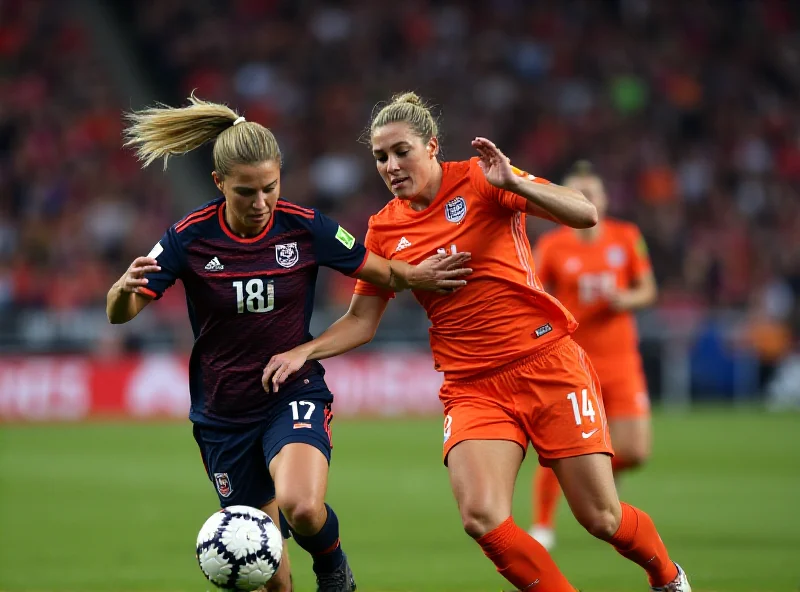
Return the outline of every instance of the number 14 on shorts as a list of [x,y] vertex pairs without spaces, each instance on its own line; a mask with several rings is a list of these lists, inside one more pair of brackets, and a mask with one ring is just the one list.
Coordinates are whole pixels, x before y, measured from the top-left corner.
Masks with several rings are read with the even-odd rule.
[[[584,418],[588,419],[588,422],[594,424],[596,413],[592,402],[588,395],[588,389],[582,389],[581,394],[581,401],[579,406],[578,396],[576,392],[572,392],[567,395],[567,399],[571,402],[573,412],[576,424],[576,426],[582,427]],[[598,430],[596,429],[589,432],[582,432],[582,437],[588,438]]]

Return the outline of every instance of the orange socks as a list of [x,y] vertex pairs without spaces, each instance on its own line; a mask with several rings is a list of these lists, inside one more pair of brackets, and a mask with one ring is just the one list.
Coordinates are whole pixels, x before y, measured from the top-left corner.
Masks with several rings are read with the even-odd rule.
[[576,592],[558,568],[546,550],[515,523],[511,516],[506,521],[490,532],[476,540],[484,553],[495,565],[499,573],[520,591],[533,589],[537,592]]
[[558,480],[554,471],[550,468],[541,466],[537,467],[534,479],[534,517],[533,524],[547,528],[553,528],[555,513],[561,493],[561,489]]
[[644,512],[625,503],[621,503],[622,516],[618,530],[608,542],[612,544],[621,555],[643,567],[647,573],[652,587],[662,587],[671,582],[677,577],[678,571],[674,563],[670,560],[666,547],[661,539],[651,518]]

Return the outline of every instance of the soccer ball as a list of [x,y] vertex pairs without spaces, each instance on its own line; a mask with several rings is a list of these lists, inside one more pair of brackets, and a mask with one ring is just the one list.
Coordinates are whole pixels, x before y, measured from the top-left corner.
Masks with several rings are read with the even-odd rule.
[[256,508],[241,505],[228,507],[212,515],[201,528],[197,538],[196,553],[200,568],[208,580],[221,589],[229,590],[254,591],[262,587],[273,577],[279,566],[281,560],[283,539],[280,531],[267,514]]

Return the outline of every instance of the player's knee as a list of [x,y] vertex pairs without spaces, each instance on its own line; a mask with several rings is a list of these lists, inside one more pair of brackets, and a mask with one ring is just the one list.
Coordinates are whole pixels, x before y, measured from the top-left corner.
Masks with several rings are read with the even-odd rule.
[[618,451],[615,458],[619,459],[620,467],[626,470],[635,469],[640,467],[648,461],[650,456],[650,450],[644,446],[629,446]]
[[612,538],[619,528],[621,517],[621,511],[610,508],[606,509],[596,509],[576,517],[580,523],[590,534],[599,539],[603,540],[607,540]]
[[466,533],[475,540],[492,531],[505,521],[508,517],[507,515],[502,515],[487,504],[468,504],[461,507],[461,515],[463,527]]
[[323,501],[314,499],[312,497],[296,496],[298,497],[290,497],[282,502],[279,499],[279,505],[287,521],[293,529],[303,534],[307,533],[312,534],[321,528],[324,523],[326,516],[326,510]]

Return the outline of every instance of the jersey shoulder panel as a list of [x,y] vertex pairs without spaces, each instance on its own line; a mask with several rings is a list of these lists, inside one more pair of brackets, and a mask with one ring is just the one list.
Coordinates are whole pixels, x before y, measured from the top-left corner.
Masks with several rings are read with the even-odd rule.
[[314,208],[309,208],[295,204],[281,197],[276,204],[275,211],[281,213],[286,220],[294,223],[294,225],[308,227],[310,226],[311,222],[315,220],[318,215],[318,211]]
[[606,218],[604,222],[611,231],[618,235],[626,234],[624,235],[638,234],[639,230],[637,225],[631,222],[615,218]]
[[219,197],[196,208],[182,218],[172,226],[173,232],[179,237],[180,241],[185,243],[191,241],[191,239],[203,234],[211,227],[217,228],[218,222],[217,218],[219,214],[220,207],[225,201],[224,197]]

